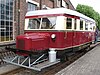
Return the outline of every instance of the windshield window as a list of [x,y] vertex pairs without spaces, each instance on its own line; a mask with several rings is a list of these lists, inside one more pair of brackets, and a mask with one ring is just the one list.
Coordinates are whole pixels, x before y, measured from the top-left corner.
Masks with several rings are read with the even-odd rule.
[[47,17],[43,18],[33,18],[29,19],[29,21],[27,29],[55,29],[56,21],[56,17]]

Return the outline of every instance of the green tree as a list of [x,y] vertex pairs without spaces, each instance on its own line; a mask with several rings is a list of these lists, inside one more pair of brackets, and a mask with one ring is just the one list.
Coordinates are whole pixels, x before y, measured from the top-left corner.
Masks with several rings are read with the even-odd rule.
[[96,24],[99,28],[100,30],[100,14],[93,9],[92,7],[85,5],[78,4],[76,8],[76,12],[77,11],[93,19],[96,21]]

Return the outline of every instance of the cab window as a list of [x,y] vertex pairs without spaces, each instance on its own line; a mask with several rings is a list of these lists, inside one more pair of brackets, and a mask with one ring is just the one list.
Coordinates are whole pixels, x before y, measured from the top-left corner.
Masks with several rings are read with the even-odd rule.
[[44,18],[40,17],[42,18],[30,18],[29,21],[27,29],[55,29],[56,21],[56,17],[42,17]]
[[66,25],[66,29],[72,29],[72,18],[67,18]]

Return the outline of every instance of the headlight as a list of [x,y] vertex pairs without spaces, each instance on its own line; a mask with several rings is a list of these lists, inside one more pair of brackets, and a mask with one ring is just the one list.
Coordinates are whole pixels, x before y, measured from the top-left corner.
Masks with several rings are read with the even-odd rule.
[[52,39],[55,39],[56,37],[55,33],[54,35],[53,33],[51,36]]

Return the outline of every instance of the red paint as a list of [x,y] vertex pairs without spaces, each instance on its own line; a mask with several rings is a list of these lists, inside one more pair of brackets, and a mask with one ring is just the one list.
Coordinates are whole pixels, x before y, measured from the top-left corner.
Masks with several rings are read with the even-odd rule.
[[24,18],[37,18],[49,16],[64,16],[64,14],[46,14],[44,15],[37,15],[33,16],[35,15],[31,16],[27,16]]
[[72,18],[79,19],[81,19],[77,16],[68,14],[64,14],[63,16]]
[[48,41],[50,37],[49,38],[49,34],[45,33],[46,34],[42,33],[41,34],[39,33],[30,33],[32,34],[22,35],[18,36],[17,39],[16,43],[18,43],[16,45],[17,49],[24,50],[43,50],[48,49],[49,45],[49,41]]
[[[91,43],[94,38],[92,37],[93,33],[88,31],[89,32],[83,31],[71,31],[69,32],[65,31],[67,32],[61,31],[25,31],[25,34],[27,33],[27,35],[22,35],[18,36],[17,39],[17,48],[23,50],[33,50],[31,51],[38,50],[45,50],[51,48],[68,48],[74,46],[75,46],[86,43],[91,41]],[[52,34],[55,34],[56,35],[56,39],[54,41],[51,37]],[[22,43],[21,41],[22,39]]]

